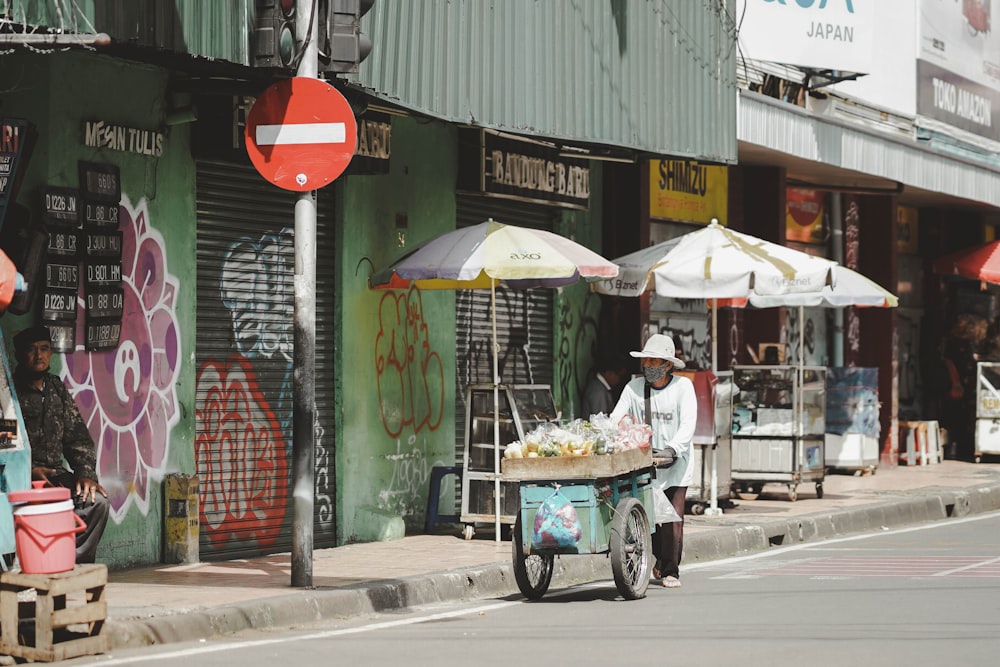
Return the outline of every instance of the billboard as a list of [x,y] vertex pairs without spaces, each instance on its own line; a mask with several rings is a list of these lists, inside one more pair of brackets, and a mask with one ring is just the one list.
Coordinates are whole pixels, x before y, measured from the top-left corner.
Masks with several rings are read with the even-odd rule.
[[766,61],[817,69],[828,69],[857,73],[869,73],[872,67],[874,35],[874,0],[738,0],[736,15],[739,28],[739,41],[742,55],[748,59]]
[[991,0],[956,0],[952,2],[937,0],[920,0],[919,35],[917,70],[917,113],[993,140],[1000,140],[1000,119],[997,115],[1000,104],[1000,36],[991,30]]

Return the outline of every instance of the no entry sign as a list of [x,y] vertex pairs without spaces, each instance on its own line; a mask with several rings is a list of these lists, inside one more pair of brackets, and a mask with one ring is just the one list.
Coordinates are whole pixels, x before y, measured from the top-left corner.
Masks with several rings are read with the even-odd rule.
[[341,175],[353,157],[357,141],[356,122],[353,111],[345,97],[332,86],[322,80],[304,77],[295,77],[272,85],[256,100],[249,113],[246,126],[246,144],[249,157],[257,170],[264,178],[283,189],[300,192],[322,188]]

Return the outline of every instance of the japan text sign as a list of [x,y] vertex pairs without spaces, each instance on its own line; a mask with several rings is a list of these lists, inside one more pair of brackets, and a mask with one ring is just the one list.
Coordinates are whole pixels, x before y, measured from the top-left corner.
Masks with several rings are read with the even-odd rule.
[[246,134],[247,152],[256,169],[264,178],[283,189],[300,192],[322,188],[341,175],[353,157],[357,141],[357,126],[353,111],[345,97],[332,86],[322,80],[303,77],[295,77],[270,86],[256,101],[247,117]]

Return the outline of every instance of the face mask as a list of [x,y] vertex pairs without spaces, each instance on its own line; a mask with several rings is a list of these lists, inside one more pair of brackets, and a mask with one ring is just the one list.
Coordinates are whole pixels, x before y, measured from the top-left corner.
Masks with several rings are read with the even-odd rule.
[[642,370],[647,383],[653,385],[658,385],[669,375],[669,369],[665,366],[644,366]]

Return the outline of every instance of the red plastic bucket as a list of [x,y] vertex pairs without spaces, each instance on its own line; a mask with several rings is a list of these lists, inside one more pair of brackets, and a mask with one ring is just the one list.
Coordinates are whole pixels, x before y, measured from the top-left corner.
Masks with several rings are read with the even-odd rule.
[[73,501],[69,499],[69,490],[56,487],[41,488],[41,484],[36,482],[32,490],[12,492],[8,496],[14,508],[15,542],[16,551],[22,571],[29,574],[51,574],[72,570],[75,565],[76,534],[85,530],[86,524],[75,514]]

